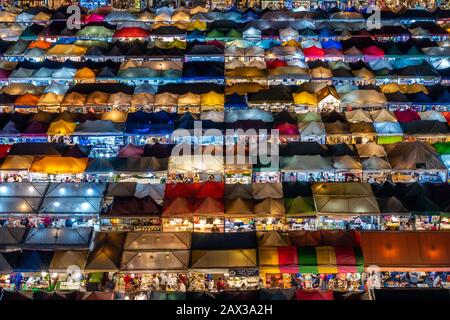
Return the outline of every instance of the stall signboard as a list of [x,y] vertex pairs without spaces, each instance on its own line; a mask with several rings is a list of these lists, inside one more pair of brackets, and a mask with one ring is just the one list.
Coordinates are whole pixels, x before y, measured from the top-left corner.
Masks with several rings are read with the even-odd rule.
[[232,269],[229,271],[229,275],[232,277],[258,277],[259,275],[259,271],[256,269]]

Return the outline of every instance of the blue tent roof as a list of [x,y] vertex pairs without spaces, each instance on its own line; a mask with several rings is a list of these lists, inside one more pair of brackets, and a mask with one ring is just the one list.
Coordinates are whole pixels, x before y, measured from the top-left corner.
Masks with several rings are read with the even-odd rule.
[[48,271],[50,263],[53,257],[55,251],[48,251],[28,250],[24,250],[19,257],[14,267],[14,272],[37,272]]
[[343,48],[342,45],[339,41],[329,40],[330,41],[325,41],[321,42],[322,48],[325,49],[330,49],[334,48],[340,50],[344,49]]
[[245,97],[245,96],[234,93],[234,94],[225,96],[225,108],[235,108],[246,109],[247,107],[247,103]]

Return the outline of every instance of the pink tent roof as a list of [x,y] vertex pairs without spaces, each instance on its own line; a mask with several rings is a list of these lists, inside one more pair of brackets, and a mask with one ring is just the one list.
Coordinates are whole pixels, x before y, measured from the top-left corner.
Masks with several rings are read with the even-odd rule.
[[92,13],[94,14],[91,14],[86,17],[84,22],[86,23],[99,22],[103,22],[104,18],[104,16],[97,13]]
[[417,120],[421,120],[419,114],[415,111],[408,109],[409,110],[399,111],[394,111],[394,114],[398,121],[401,122],[407,123],[410,122]]
[[118,156],[121,158],[137,157],[141,157],[143,155],[144,151],[143,147],[136,146],[132,144],[130,144],[123,146],[120,150]]
[[285,122],[287,123],[282,123],[275,125],[275,129],[279,130],[279,133],[282,135],[299,135],[298,125],[289,123]]

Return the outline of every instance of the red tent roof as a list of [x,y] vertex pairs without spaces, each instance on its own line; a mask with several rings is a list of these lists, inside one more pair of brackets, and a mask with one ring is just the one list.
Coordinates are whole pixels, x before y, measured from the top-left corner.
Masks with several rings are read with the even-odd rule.
[[137,27],[126,27],[121,29],[120,29],[115,32],[113,37],[118,38],[146,38],[150,35],[150,31]]
[[299,135],[298,125],[285,122],[286,123],[282,123],[275,125],[275,129],[278,129],[280,134],[283,135]]
[[268,69],[274,69],[279,67],[283,67],[287,66],[287,62],[282,60],[276,59],[272,60],[268,60],[266,63],[267,70]]
[[223,182],[219,182],[207,181],[208,182],[199,183],[199,186],[196,191],[195,196],[197,198],[209,198],[207,197],[216,198],[222,198],[224,194],[224,184]]
[[408,123],[406,122],[411,122],[417,120],[421,120],[421,119],[418,113],[415,111],[408,109],[409,110],[399,111],[394,111],[394,114],[398,121],[401,122]]
[[325,53],[323,49],[315,46],[314,46],[307,48],[303,49],[304,56],[310,58],[317,58],[324,57]]
[[8,156],[9,150],[10,150],[12,145],[0,145],[0,158],[6,158],[4,157]]
[[206,45],[211,45],[221,49],[225,47],[225,43],[223,41],[215,40],[210,40],[212,41],[208,41],[207,40]]
[[376,46],[372,46],[362,49],[362,52],[366,55],[379,57],[383,57],[384,55],[384,53],[382,49]]

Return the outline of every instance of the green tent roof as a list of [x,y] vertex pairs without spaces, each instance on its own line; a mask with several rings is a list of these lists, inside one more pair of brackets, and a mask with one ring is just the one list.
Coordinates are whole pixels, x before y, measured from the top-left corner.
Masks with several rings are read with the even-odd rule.
[[434,149],[435,147],[436,152],[442,155],[450,155],[450,142],[439,142],[434,144]]
[[303,197],[299,196],[294,198],[285,198],[284,201],[286,214],[289,218],[289,216],[309,216],[316,215],[315,205],[312,197]]

